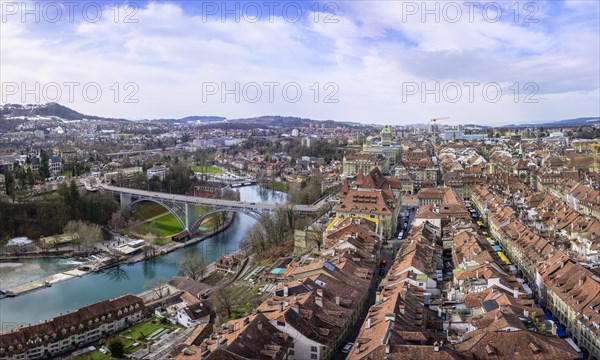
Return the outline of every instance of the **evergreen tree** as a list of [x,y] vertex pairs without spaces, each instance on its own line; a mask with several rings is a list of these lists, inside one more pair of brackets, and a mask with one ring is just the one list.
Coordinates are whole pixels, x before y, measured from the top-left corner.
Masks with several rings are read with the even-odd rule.
[[27,183],[31,188],[34,186],[35,182],[35,178],[33,172],[30,167],[28,167],[26,173]]
[[49,158],[48,154],[43,148],[40,152],[40,161],[39,170],[40,174],[43,179],[46,179],[50,177]]

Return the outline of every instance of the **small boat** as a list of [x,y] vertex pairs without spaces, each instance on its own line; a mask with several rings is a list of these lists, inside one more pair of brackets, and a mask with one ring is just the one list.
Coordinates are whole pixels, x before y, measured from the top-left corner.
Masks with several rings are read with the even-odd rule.
[[51,287],[52,283],[51,285],[51,282],[46,280],[45,282],[44,280],[44,285],[47,287]]

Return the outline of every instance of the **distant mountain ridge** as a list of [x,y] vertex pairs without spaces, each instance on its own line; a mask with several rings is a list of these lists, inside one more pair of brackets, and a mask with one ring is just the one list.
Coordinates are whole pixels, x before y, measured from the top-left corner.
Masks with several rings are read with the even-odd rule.
[[183,118],[161,119],[153,119],[149,121],[156,121],[174,123],[178,123],[199,122],[207,123],[214,122],[222,122],[228,120],[224,117],[214,116],[188,116]]
[[[229,119],[219,116],[202,116],[194,115],[181,118],[153,119],[142,119],[137,121],[154,121],[174,123],[186,123],[191,122],[214,123],[222,122],[240,124],[252,124],[262,126],[277,126],[300,127],[308,126],[312,124],[316,124],[323,125],[327,127],[333,127],[341,125],[358,126],[366,125],[360,123],[351,121],[317,120],[291,116],[269,115],[247,118]],[[0,115],[7,118],[30,117],[55,117],[66,120],[79,120],[132,121],[134,120],[119,118],[109,118],[83,114],[63,105],[54,102],[50,103],[32,105],[6,104],[0,106]],[[558,127],[581,126],[600,123],[600,117],[581,117],[572,119],[511,124],[497,127]],[[466,124],[463,126],[477,126],[481,128],[490,128],[491,126],[475,124]],[[404,126],[425,127],[428,125],[422,124],[410,124]]]
[[25,106],[17,104],[7,104],[2,107],[1,114],[7,117],[57,117],[66,120],[81,120],[85,119],[92,120],[100,120],[105,118],[96,116],[86,115],[80,113],[72,109],[57,103],[49,103],[41,105],[27,105]]
[[506,125],[506,127],[564,127],[579,126],[592,125],[595,123],[600,123],[600,117],[581,117],[579,118],[570,119],[551,121],[543,121],[531,123],[527,123],[513,124]]

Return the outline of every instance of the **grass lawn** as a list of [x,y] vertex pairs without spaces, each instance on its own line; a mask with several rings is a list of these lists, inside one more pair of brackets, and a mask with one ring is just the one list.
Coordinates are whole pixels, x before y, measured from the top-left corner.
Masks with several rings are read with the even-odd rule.
[[147,201],[136,206],[134,211],[132,214],[133,218],[139,221],[145,220],[159,215],[165,213],[167,210],[159,204],[153,202]]
[[232,312],[232,319],[240,318],[246,313],[248,314],[265,300],[270,295],[266,293],[259,293],[259,289],[264,285],[258,284],[254,285],[239,285],[233,286],[232,298],[236,299],[236,304],[238,304]]
[[287,192],[289,189],[289,185],[285,182],[274,182],[267,184],[266,187],[271,190],[282,192]]
[[[154,318],[138,324],[128,329],[125,329],[112,337],[117,337],[124,343],[126,354],[130,354],[142,347],[143,343],[150,341],[146,338],[156,331],[162,328],[175,329],[177,326],[170,323],[166,324],[162,324],[159,319]],[[102,354],[99,350],[97,350],[72,358],[79,360],[98,360],[109,359],[111,358],[110,354],[106,355]],[[101,341],[93,345],[98,349],[105,343]],[[140,344],[134,347],[132,345],[136,342]]]
[[[135,211],[133,214],[134,219],[141,221],[165,214],[149,222],[145,222],[140,224],[135,228],[135,232],[144,235],[150,232],[152,226],[156,228],[164,238],[156,240],[158,245],[163,245],[169,242],[171,236],[180,232],[183,230],[176,218],[164,208],[160,205],[152,202],[144,202],[136,207]],[[202,222],[201,226],[207,229],[204,232],[213,230],[214,226],[214,220],[211,215]],[[210,207],[200,206],[196,206],[195,211],[196,219],[211,209]]]
[[213,166],[193,166],[192,165],[191,170],[195,172],[209,174],[218,174],[223,172],[219,167]]
[[137,226],[136,231],[137,232],[143,235],[147,234],[150,230],[151,226],[150,224],[154,224],[154,227],[160,232],[162,236],[170,236],[180,232],[183,230],[180,224],[172,214],[169,213],[150,222],[143,223]]

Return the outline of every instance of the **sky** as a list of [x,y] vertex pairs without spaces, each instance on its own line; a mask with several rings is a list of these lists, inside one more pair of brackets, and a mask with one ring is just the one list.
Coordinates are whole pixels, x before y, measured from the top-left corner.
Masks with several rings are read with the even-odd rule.
[[230,119],[266,115],[278,115],[396,125],[423,123],[434,117],[448,117],[445,124],[474,123],[490,125],[563,119],[600,115],[600,2],[595,0],[509,1],[370,1],[356,0],[332,1],[127,1],[0,1],[0,103],[35,103],[58,102],[85,114],[128,119],[175,118],[193,115],[222,116]]

